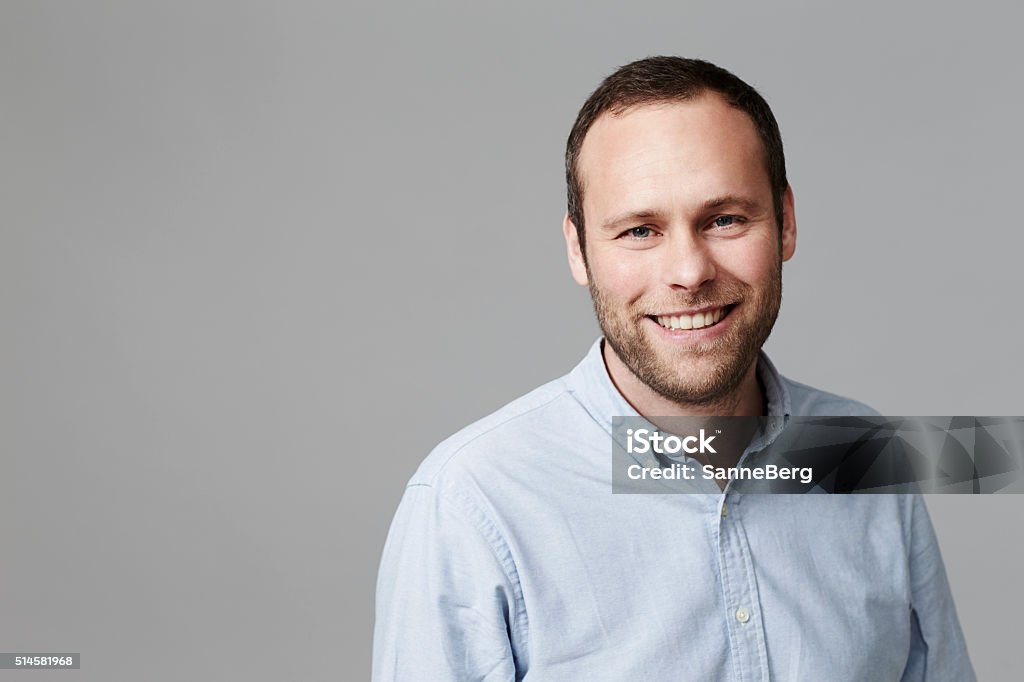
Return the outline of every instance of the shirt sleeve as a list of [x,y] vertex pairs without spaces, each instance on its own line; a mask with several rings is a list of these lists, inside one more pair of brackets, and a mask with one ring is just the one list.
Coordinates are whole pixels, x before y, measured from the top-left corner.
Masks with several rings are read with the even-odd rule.
[[406,489],[385,544],[377,582],[373,661],[373,681],[384,682],[395,680],[479,680],[483,682],[515,680],[516,674],[511,635],[515,630],[518,587],[511,558],[492,524],[460,493],[414,483]]
[[908,662],[902,678],[904,682],[935,682],[948,680],[952,682],[970,682],[976,680],[959,622],[934,530],[921,495],[911,495],[910,527],[911,531],[910,554],[911,613],[912,637]]

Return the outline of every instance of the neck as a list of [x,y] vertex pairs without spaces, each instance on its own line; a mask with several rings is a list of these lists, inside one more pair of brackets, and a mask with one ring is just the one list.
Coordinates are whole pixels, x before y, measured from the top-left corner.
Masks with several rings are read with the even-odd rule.
[[766,401],[756,372],[757,362],[756,358],[745,371],[743,377],[735,390],[708,403],[692,404],[675,402],[654,391],[637,377],[622,361],[608,343],[603,343],[603,357],[612,382],[630,405],[641,415],[646,417],[657,416],[762,416],[766,414]]

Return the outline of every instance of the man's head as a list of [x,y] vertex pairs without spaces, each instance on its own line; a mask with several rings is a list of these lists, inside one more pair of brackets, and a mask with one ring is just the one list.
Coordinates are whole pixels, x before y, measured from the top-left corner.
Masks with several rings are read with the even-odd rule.
[[776,221],[781,225],[783,195],[788,186],[782,140],[776,120],[768,104],[755,89],[731,73],[706,61],[669,56],[656,56],[633,62],[622,67],[606,78],[581,107],[568,139],[565,159],[569,218],[576,227],[580,244],[585,246],[583,199],[585,184],[579,172],[579,159],[584,140],[593,124],[604,114],[618,115],[631,108],[645,105],[669,102],[683,102],[710,93],[716,93],[734,107],[746,113],[754,125],[763,147],[765,167],[771,187]]
[[778,127],[769,107],[754,90],[734,76],[706,62],[658,56],[627,65],[605,80],[583,106],[569,138],[566,159],[569,199],[564,228],[574,278],[590,288],[601,329],[618,358],[647,386],[675,403],[705,405],[716,403],[735,391],[750,370],[777,317],[781,298],[781,265],[795,250],[795,220]]

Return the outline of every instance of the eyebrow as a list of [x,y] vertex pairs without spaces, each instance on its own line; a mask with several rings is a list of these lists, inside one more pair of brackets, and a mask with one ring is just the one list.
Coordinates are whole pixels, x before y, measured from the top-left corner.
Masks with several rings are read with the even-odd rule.
[[636,211],[632,211],[618,215],[602,223],[602,228],[606,230],[613,230],[624,224],[659,216],[662,215],[658,212],[650,209],[644,209]]
[[734,206],[746,212],[756,212],[764,209],[758,200],[752,198],[739,195],[723,195],[723,196],[707,200],[701,207],[702,211],[707,211],[717,209],[728,206]]
[[[702,203],[699,210],[702,213],[727,207],[735,207],[747,213],[756,213],[763,210],[762,204],[751,198],[739,195],[730,194],[711,198]],[[606,230],[613,230],[624,224],[646,219],[663,217],[663,213],[653,209],[641,209],[626,212],[613,217],[602,223],[602,228]]]

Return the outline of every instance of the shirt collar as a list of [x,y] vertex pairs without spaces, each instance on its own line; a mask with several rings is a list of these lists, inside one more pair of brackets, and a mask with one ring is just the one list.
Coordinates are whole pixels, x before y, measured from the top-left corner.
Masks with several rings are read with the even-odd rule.
[[[636,410],[629,404],[612,382],[604,361],[602,350],[603,337],[597,339],[581,362],[566,376],[569,389],[597,423],[610,434],[612,430],[612,418],[616,416],[640,416]],[[766,445],[775,439],[791,415],[791,398],[785,382],[764,351],[759,351],[757,374],[764,388],[767,402],[767,416],[782,419],[768,419],[768,431],[764,436],[762,445]]]

